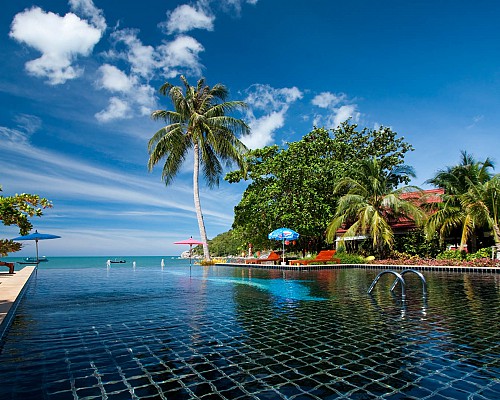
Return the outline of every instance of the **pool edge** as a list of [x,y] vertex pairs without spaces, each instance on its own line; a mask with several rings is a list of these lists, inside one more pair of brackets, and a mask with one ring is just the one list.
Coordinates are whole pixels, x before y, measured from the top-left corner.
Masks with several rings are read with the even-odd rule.
[[372,264],[337,264],[315,265],[282,265],[260,264],[226,263],[216,263],[215,266],[242,267],[250,268],[269,269],[287,270],[298,271],[325,270],[344,269],[352,268],[355,269],[370,269],[381,270],[388,269],[401,270],[410,268],[422,271],[438,271],[447,272],[470,273],[500,273],[500,267],[473,267],[451,266],[438,266],[416,265],[394,265]]
[[26,291],[29,282],[33,276],[36,269],[35,266],[25,266],[24,268],[18,271],[14,275],[6,274],[1,276],[0,293],[0,345],[2,344],[4,336],[11,324],[19,304]]

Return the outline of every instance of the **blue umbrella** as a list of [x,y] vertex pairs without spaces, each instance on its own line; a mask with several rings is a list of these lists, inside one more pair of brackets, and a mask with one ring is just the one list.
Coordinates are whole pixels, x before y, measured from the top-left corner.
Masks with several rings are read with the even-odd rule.
[[287,228],[280,228],[275,230],[268,235],[268,239],[275,240],[281,240],[283,245],[283,250],[282,254],[283,262],[285,262],[285,240],[293,240],[297,239],[300,235],[298,233],[291,229]]
[[49,234],[47,234],[39,233],[36,229],[35,232],[30,234],[17,237],[12,239],[12,240],[16,241],[33,240],[35,241],[36,245],[36,262],[37,266],[39,264],[38,247],[38,241],[41,240],[60,238],[60,236]]

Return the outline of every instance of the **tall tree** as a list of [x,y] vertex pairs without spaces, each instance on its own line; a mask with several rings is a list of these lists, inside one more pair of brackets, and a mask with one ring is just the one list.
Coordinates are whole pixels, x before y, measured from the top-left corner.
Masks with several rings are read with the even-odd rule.
[[366,129],[358,130],[357,125],[346,122],[332,131],[322,128],[315,128],[298,141],[289,143],[285,149],[276,145],[250,151],[247,155],[248,163],[248,171],[233,171],[224,178],[231,182],[238,182],[244,179],[252,180],[235,209],[235,221],[232,228],[238,228],[243,232],[246,239],[257,247],[265,247],[271,245],[267,240],[267,234],[278,227],[286,226],[300,233],[298,244],[302,250],[318,251],[325,247],[325,232],[328,222],[332,220],[339,195],[333,193],[332,189],[344,174],[356,168],[362,158],[375,157],[383,164],[386,169],[402,164],[406,152],[412,150],[411,146],[390,129],[382,127],[376,130]]
[[[473,233],[477,227],[481,226],[484,221],[474,217],[475,211],[471,215],[470,210],[478,210],[469,207],[473,202],[474,193],[482,192],[485,184],[491,180],[492,175],[491,170],[495,166],[489,158],[482,162],[478,161],[465,151],[461,151],[461,156],[459,164],[438,171],[434,177],[426,182],[445,190],[442,203],[437,203],[435,212],[431,215],[426,223],[425,229],[427,237],[432,237],[437,231],[442,241],[455,231],[460,231],[460,249],[463,250],[469,239],[474,237]],[[476,200],[480,200],[480,196]]]
[[492,179],[484,183],[479,183],[472,185],[466,193],[461,196],[461,204],[465,211],[466,216],[463,231],[466,236],[461,239],[466,240],[469,235],[473,232],[475,227],[484,227],[492,230],[496,247],[500,250],[500,227],[499,223],[500,213],[500,174],[496,174]]
[[384,169],[381,162],[375,158],[369,158],[362,161],[359,165],[359,169],[353,177],[343,177],[334,188],[335,193],[344,194],[339,200],[335,214],[327,229],[327,240],[331,242],[335,240],[337,230],[345,225],[347,229],[342,237],[349,237],[363,235],[370,237],[374,251],[380,255],[384,255],[392,246],[394,239],[394,235],[390,224],[403,218],[412,220],[418,225],[422,223],[425,214],[412,200],[402,198],[401,193],[417,189],[409,186],[395,190],[398,183],[414,176],[413,170],[409,167],[404,165],[398,165],[389,170]]
[[[19,227],[19,233],[24,236],[31,230],[33,226],[29,219],[30,217],[42,215],[42,209],[53,207],[51,202],[44,198],[40,198],[38,195],[22,193],[14,196],[0,196],[0,220],[5,226],[16,225]],[[0,256],[5,256],[9,253],[18,251],[23,247],[20,243],[7,239],[0,239]],[[0,193],[3,188],[0,185]]]
[[246,103],[239,101],[226,101],[228,94],[227,88],[221,84],[217,84],[212,87],[207,86],[204,78],[199,79],[196,86],[191,86],[185,77],[181,75],[180,79],[184,87],[175,86],[167,82],[160,89],[160,93],[167,96],[171,99],[174,110],[156,110],[150,116],[155,120],[162,120],[167,124],[155,133],[148,143],[149,158],[148,167],[150,171],[161,161],[165,160],[162,172],[162,178],[167,186],[171,183],[191,150],[193,154],[193,187],[194,203],[200,232],[201,240],[207,244],[203,246],[205,259],[209,260],[210,256],[205,226],[201,206],[199,192],[199,178],[200,168],[209,187],[218,186],[224,167],[235,161],[240,168],[244,169],[244,160],[243,156],[247,149],[237,136],[249,134],[249,128],[245,122],[227,114],[233,111],[246,107]]

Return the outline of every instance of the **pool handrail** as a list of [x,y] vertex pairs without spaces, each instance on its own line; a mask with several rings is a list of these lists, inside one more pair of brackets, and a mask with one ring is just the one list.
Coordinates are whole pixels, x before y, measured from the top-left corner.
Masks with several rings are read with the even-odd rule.
[[[423,294],[424,298],[427,294],[427,287],[426,280],[422,273],[417,270],[413,269],[407,269],[400,271],[400,275],[403,276],[407,273],[414,273],[418,276],[419,276],[422,282],[422,286]],[[391,292],[394,290],[398,283],[398,279],[395,279],[395,280],[391,288]]]
[[396,281],[400,281],[401,283],[401,293],[402,299],[404,302],[406,298],[405,289],[405,282],[403,276],[395,271],[391,270],[384,270],[378,274],[372,283],[368,291],[368,294],[372,294],[371,293],[376,284],[379,280],[381,276],[388,273],[392,274],[396,276]]

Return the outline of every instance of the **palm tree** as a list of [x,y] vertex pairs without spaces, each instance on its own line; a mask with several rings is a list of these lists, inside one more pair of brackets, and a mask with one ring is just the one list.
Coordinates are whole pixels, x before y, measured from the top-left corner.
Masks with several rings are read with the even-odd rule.
[[356,178],[345,177],[339,181],[334,190],[335,193],[345,193],[339,200],[334,218],[327,227],[327,239],[330,243],[335,239],[336,231],[343,226],[349,226],[342,238],[364,235],[371,237],[373,250],[382,255],[385,249],[393,247],[394,234],[389,222],[396,222],[402,218],[413,220],[417,224],[421,224],[425,216],[422,210],[412,201],[401,196],[405,192],[414,191],[419,188],[408,186],[395,191],[395,187],[402,177],[415,177],[412,168],[404,165],[399,166],[390,171],[384,171],[379,161],[375,157],[361,161]]
[[499,225],[500,209],[500,174],[494,176],[491,180],[471,186],[467,192],[460,197],[461,204],[465,211],[464,228],[462,234],[462,242],[466,242],[468,237],[473,233],[475,227],[486,227],[492,230],[496,247],[500,250],[500,229]]
[[[184,88],[166,82],[160,89],[160,93],[169,97],[173,104],[174,110],[156,110],[151,115],[152,119],[165,121],[166,125],[155,133],[148,143],[149,158],[148,167],[150,172],[156,164],[165,159],[162,175],[165,184],[169,185],[179,171],[189,152],[193,150],[193,181],[194,203],[202,242],[208,243],[201,207],[199,193],[199,173],[202,166],[203,175],[209,187],[218,186],[224,166],[228,166],[235,161],[241,169],[244,165],[243,155],[247,150],[244,144],[237,138],[236,134],[243,135],[249,133],[249,128],[245,122],[226,114],[232,111],[246,107],[246,103],[239,101],[226,101],[229,92],[223,84],[217,84],[212,87],[207,86],[204,78],[199,79],[196,87],[190,85],[184,76],[180,76]],[[210,260],[208,245],[203,246],[205,260]]]
[[[484,215],[480,217],[479,206],[494,187],[494,183],[487,185],[492,178],[490,170],[495,166],[488,157],[483,163],[478,161],[465,151],[461,151],[461,159],[459,164],[437,172],[435,176],[426,182],[445,190],[441,203],[437,203],[437,209],[429,218],[426,223],[425,230],[427,237],[432,237],[435,232],[439,232],[441,242],[455,230],[460,230],[460,250],[464,249],[469,238],[473,237],[473,233],[477,227],[484,226],[494,227],[484,219]],[[489,204],[486,200],[484,205]]]

